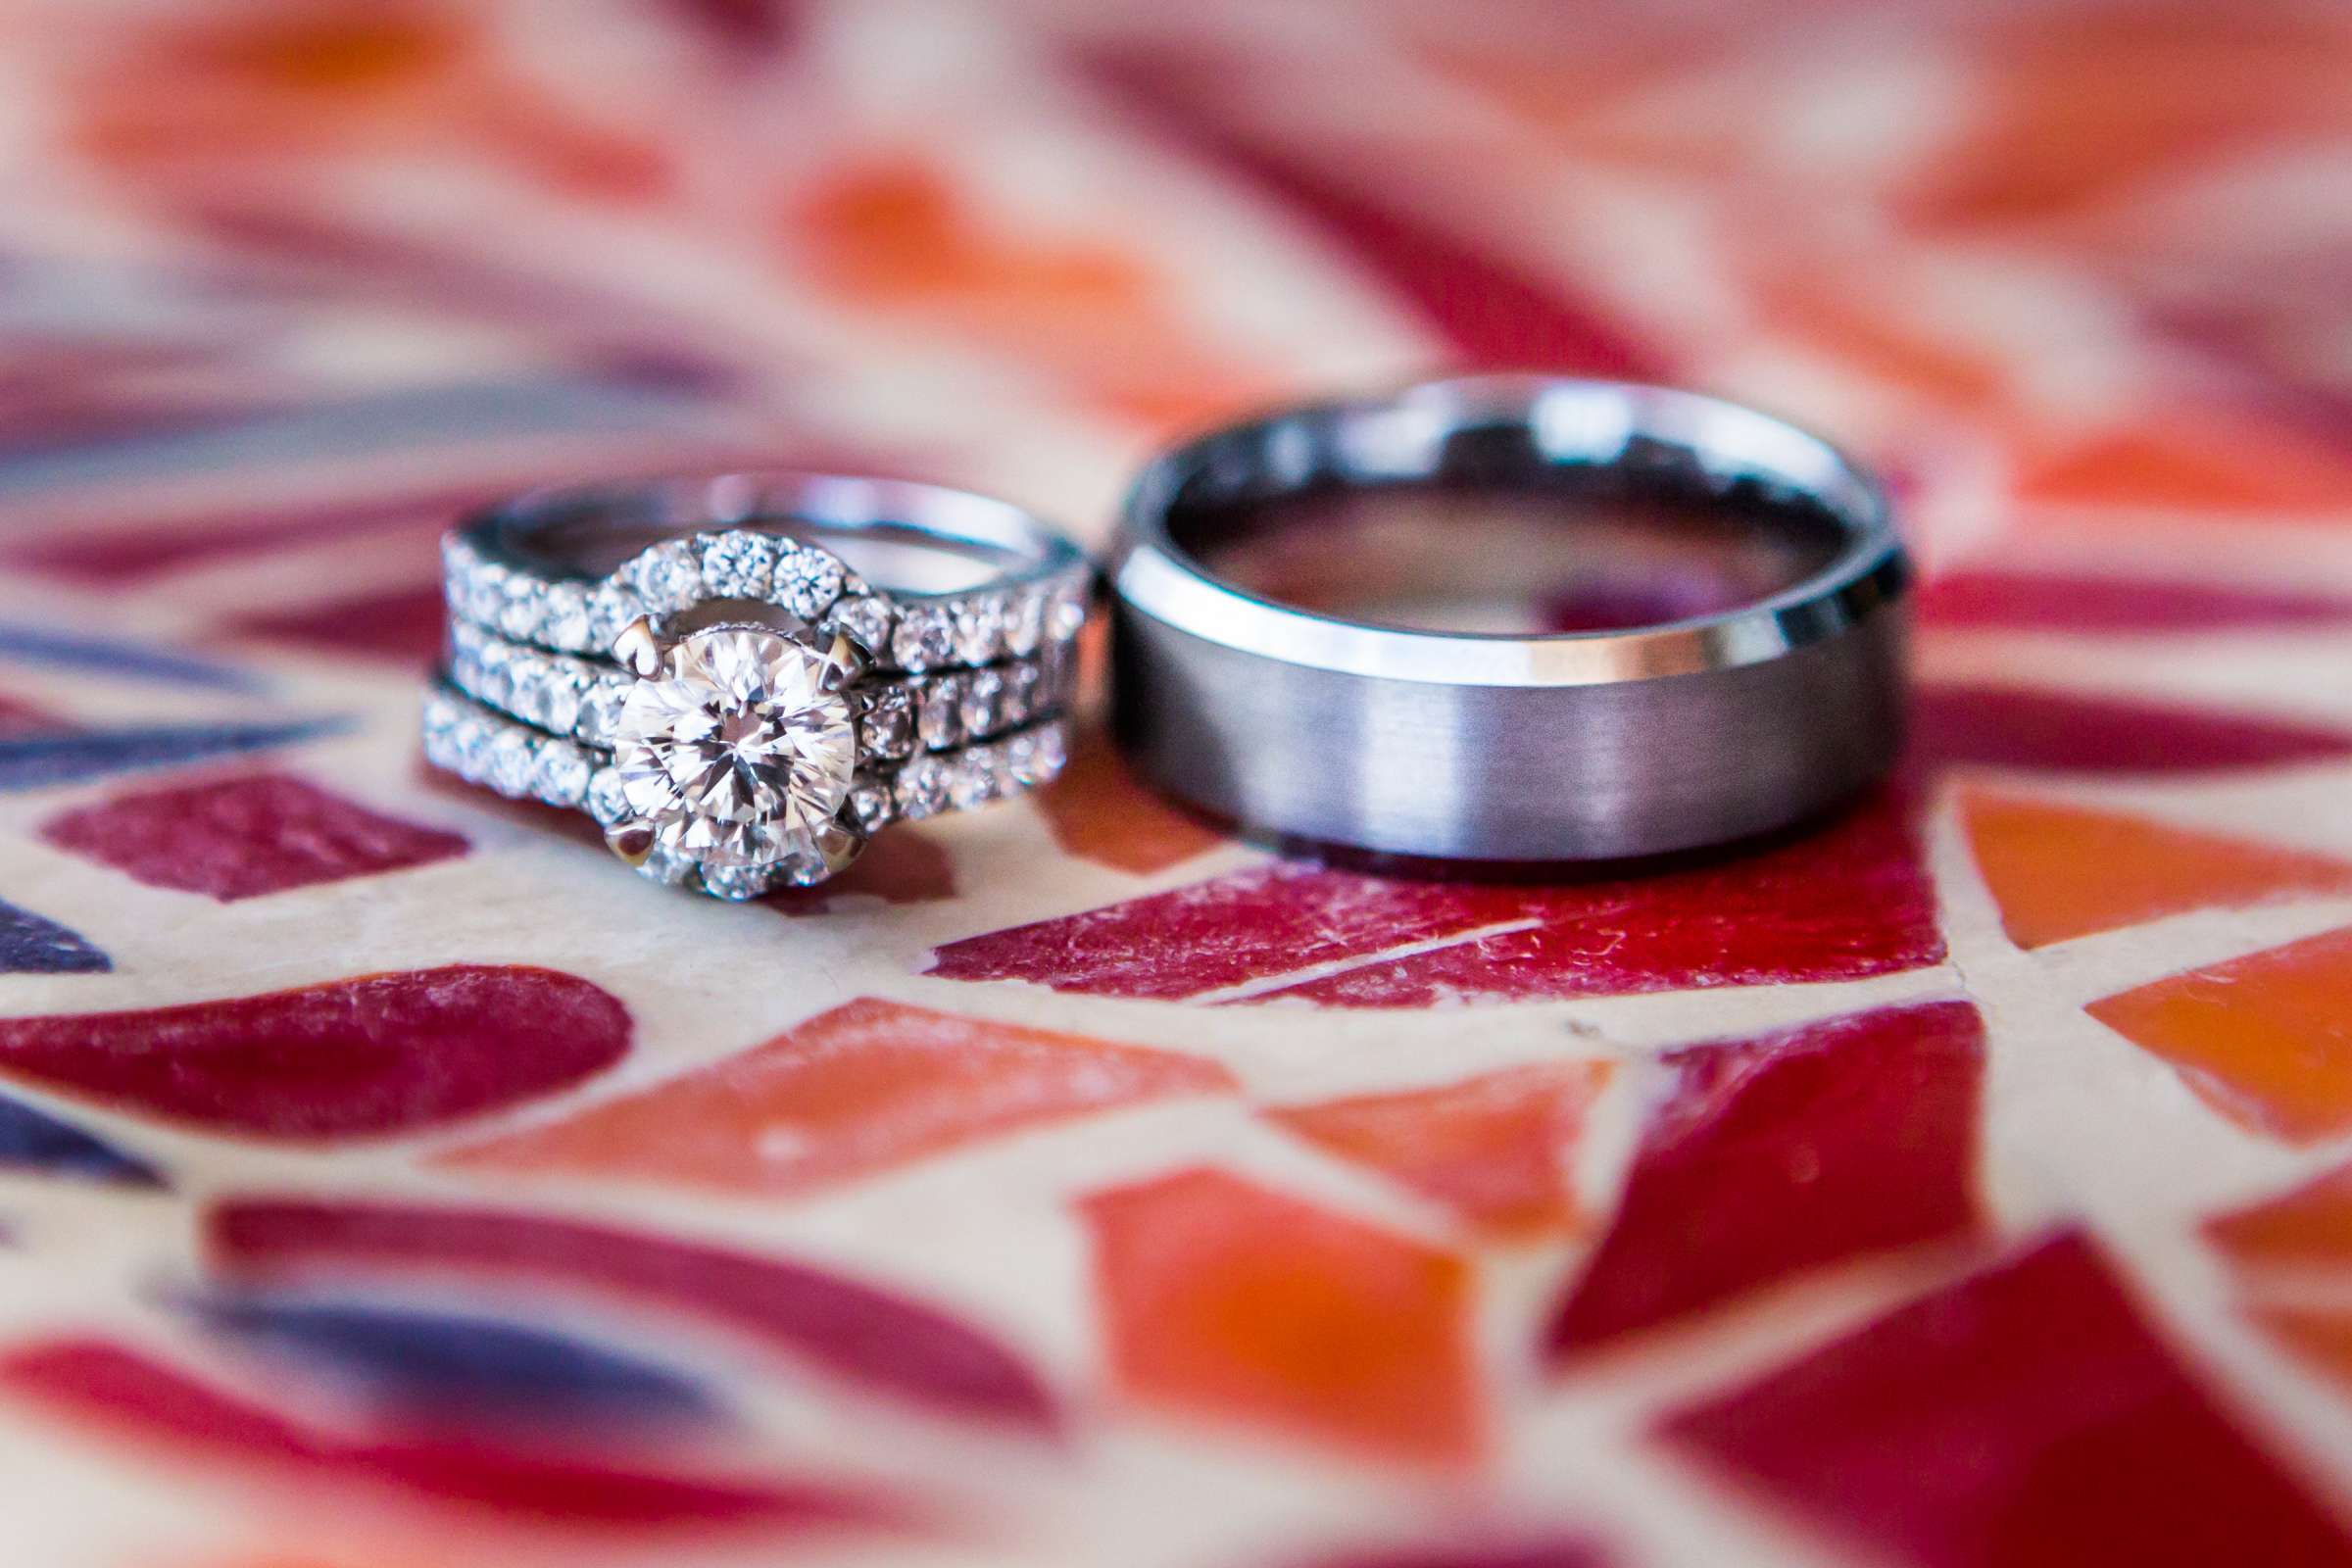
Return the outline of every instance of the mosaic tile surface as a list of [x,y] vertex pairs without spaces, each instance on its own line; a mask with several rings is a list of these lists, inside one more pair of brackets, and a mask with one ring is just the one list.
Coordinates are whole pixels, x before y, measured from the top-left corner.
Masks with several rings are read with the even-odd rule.
[[[0,10],[0,1561],[10,1568],[1722,1568],[2352,1563],[2352,53],[2340,7],[2038,0],[2017,5],[1075,4],[1075,0],[26,0]],[[428,777],[415,754],[416,675],[439,638],[434,537],[466,506],[542,480],[753,461],[864,467],[1001,492],[1102,538],[1125,474],[1171,433],[1266,401],[1466,366],[1666,377],[1835,431],[1893,475],[1924,572],[1912,751],[1889,786],[1812,833],[1654,877],[1474,886],[1275,858],[1156,803],[1094,733],[1048,796],[898,834],[837,885],[735,909],[663,895],[607,858],[578,821]]]

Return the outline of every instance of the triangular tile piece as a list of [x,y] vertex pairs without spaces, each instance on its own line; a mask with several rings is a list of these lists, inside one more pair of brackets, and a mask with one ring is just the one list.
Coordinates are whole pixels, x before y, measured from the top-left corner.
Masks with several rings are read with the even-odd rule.
[[2352,1129],[2352,927],[2222,963],[2202,966],[2087,1004],[2087,1012],[2136,1045],[2175,1066],[2185,1085],[2232,1119],[2255,1131],[2294,1142],[2312,1142]]
[[2245,906],[2291,894],[2352,894],[2352,862],[2163,824],[2140,817],[2075,806],[1972,791],[1962,798],[1962,818],[1981,871],[2001,912],[2004,928],[2018,947],[2033,949],[2201,907]]
[[15,972],[64,973],[105,972],[112,968],[110,956],[74,931],[31,911],[0,902],[0,973]]
[[0,1096],[0,1168],[34,1171],[60,1177],[142,1187],[161,1187],[166,1183],[150,1164],[84,1131],[22,1102]]

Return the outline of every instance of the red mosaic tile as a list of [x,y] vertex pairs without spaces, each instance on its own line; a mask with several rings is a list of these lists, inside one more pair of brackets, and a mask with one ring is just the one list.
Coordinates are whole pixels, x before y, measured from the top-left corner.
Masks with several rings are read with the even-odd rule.
[[236,615],[221,627],[232,636],[249,636],[344,655],[384,660],[426,669],[441,657],[445,635],[446,608],[442,588],[430,583]]
[[1985,1226],[1975,1191],[1977,1134],[1984,1064],[1983,1027],[1973,1005],[1953,1001],[1851,1015],[1749,1040],[1686,1048],[1662,1059],[1669,1081],[1644,1130],[1611,1227],[1551,1322],[1546,1343],[1555,1358],[1575,1356],[1827,1265],[1885,1250],[1975,1236]]
[[522,966],[457,965],[363,976],[294,990],[151,1009],[0,1019],[0,1073],[72,1093],[105,1105],[219,1133],[301,1141],[401,1135],[529,1101],[588,1078],[625,1055],[631,1036],[630,1014],[616,999],[584,979],[556,971]]
[[2352,732],[2281,719],[2059,692],[1936,683],[1919,688],[1914,699],[1912,762],[1923,769],[1981,766],[2071,772],[2170,774],[2317,761],[2352,757]]
[[458,834],[412,824],[364,808],[291,774],[263,773],[212,778],[121,795],[65,812],[42,824],[42,838],[60,848],[113,867],[147,885],[206,895],[228,902],[420,865],[466,854],[468,842]]
[[1449,1002],[1522,1001],[1707,987],[1850,979],[1938,963],[1944,951],[1916,839],[1896,798],[1884,794],[1804,836],[1672,869],[1548,885],[1456,884],[1382,878],[1294,863],[1270,865],[1079,914],[966,939],[938,950],[931,973],[958,980],[1019,979],[1072,992],[1175,1000],[1330,965],[1331,971],[1255,992],[1250,1001],[1294,998],[1351,1007],[1423,1007]]
[[849,1490],[757,1478],[692,1475],[502,1447],[483,1441],[364,1438],[318,1428],[163,1364],[138,1351],[98,1340],[60,1339],[23,1346],[0,1356],[0,1391],[64,1419],[112,1436],[215,1460],[241,1463],[321,1484],[380,1489],[516,1522],[587,1528],[685,1529],[756,1523],[767,1528],[872,1528],[905,1523],[906,1511]]
[[2352,1540],[2296,1477],[2256,1446],[2156,1332],[2098,1248],[2071,1233],[1908,1305],[1780,1369],[1666,1416],[1658,1435],[1670,1445],[1874,1552],[1928,1568],[2079,1568],[2089,1563],[2130,1563],[2147,1568],[2206,1568],[2215,1563],[2340,1564],[2352,1561]]
[[2125,576],[2025,572],[1986,567],[1962,569],[1925,581],[1917,597],[1919,618],[1930,627],[2125,634],[2184,633],[2275,627],[2327,626],[2352,622],[2352,599],[2299,590],[2235,587],[2215,583]]

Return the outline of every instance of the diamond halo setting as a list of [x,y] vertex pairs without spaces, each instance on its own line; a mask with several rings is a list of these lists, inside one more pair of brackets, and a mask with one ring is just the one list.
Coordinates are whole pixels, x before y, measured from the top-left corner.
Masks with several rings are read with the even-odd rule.
[[847,863],[860,846],[841,818],[855,782],[858,752],[856,713],[848,687],[856,665],[839,652],[826,654],[761,625],[723,625],[698,631],[650,654],[613,725],[613,754],[627,815],[612,831],[642,848],[740,882],[762,870],[796,881]]
[[[580,810],[598,822],[612,853],[647,878],[729,901],[824,882],[851,866],[872,836],[898,821],[980,805],[1039,787],[1059,770],[1074,684],[1056,597],[1091,581],[1083,556],[1034,519],[980,497],[852,476],[744,473],[535,493],[481,514],[443,541],[449,639],[425,715],[426,758],[465,781]],[[873,586],[829,546],[862,544],[877,528],[892,550],[872,557],[923,587]],[[934,573],[905,551],[940,551],[952,569]]]

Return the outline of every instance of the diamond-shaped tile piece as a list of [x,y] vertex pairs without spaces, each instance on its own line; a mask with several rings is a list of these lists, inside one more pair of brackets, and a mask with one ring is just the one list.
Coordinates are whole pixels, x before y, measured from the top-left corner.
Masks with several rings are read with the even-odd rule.
[[[788,1192],[865,1174],[1032,1125],[1164,1097],[1232,1092],[1233,1080],[1222,1067],[1197,1058],[867,999],[820,1013],[761,1046],[631,1096],[595,1104],[559,1120],[462,1149],[444,1159],[468,1168],[546,1171],[748,1192]],[[681,1125],[698,1129],[692,1140],[675,1136]]]
[[2181,828],[2117,812],[1973,791],[1963,798],[1962,816],[1982,874],[2001,911],[2004,928],[2019,947],[2035,948],[2199,908],[2238,906],[2289,896],[2320,897],[2352,893],[2352,861]]
[[2352,1013],[2352,927],[2224,962],[2208,964],[2089,1004],[2088,1013],[2178,1070],[2184,1084],[2226,1115],[2254,1131],[2292,1142],[2315,1142],[2352,1129],[2352,1040],[2344,1022]]
[[1984,1046],[1975,1007],[1948,1002],[1856,1014],[1750,1040],[1687,1048],[1664,1058],[1666,1074],[1610,1227],[1552,1321],[1548,1346],[1555,1356],[1575,1356],[1644,1329],[1677,1320],[1812,1269],[1887,1249],[1967,1238],[1984,1226],[1974,1185]]
[[[251,774],[145,790],[70,810],[45,822],[41,834],[49,843],[155,886],[198,893],[227,902],[425,864],[466,853],[467,842],[456,834],[409,823],[364,808],[301,779],[284,774]],[[527,765],[516,794],[529,793]]]
[[1464,1259],[1424,1243],[1215,1170],[1199,1168],[1098,1194],[1081,1205],[1093,1238],[1096,1280],[1111,1375],[1131,1397],[1192,1416],[1208,1416],[1383,1460],[1446,1466],[1474,1460],[1486,1446],[1486,1415],[1471,1345],[1472,1278]]
[[1508,1069],[1452,1084],[1274,1107],[1266,1116],[1335,1155],[1381,1171],[1494,1238],[1524,1238],[1569,1228],[1578,1213],[1568,1175],[1569,1160],[1589,1108],[1612,1073],[1607,1062],[1568,1062]]
[[518,966],[455,965],[362,976],[285,991],[140,1010],[0,1019],[0,1072],[118,1108],[215,1132],[306,1141],[407,1133],[527,1101],[594,1075],[625,1054],[632,1025],[618,1001],[585,980],[556,971]]
[[1886,1559],[1935,1568],[2077,1568],[2093,1562],[2193,1568],[2219,1563],[2352,1563],[2352,1541],[2296,1478],[2254,1445],[2157,1333],[2099,1250],[2079,1235],[2067,1235],[1904,1307],[1767,1374],[1669,1414],[1659,1432],[1675,1447]]

